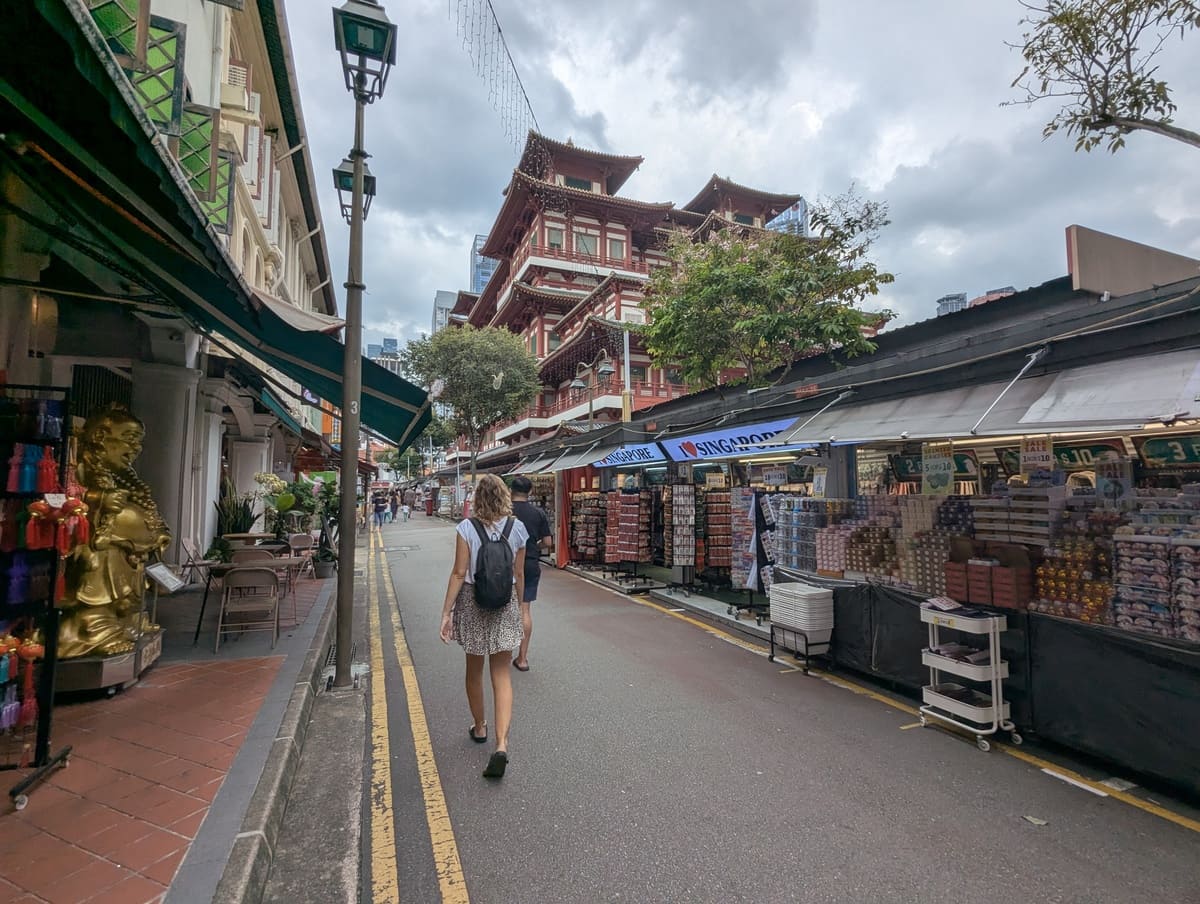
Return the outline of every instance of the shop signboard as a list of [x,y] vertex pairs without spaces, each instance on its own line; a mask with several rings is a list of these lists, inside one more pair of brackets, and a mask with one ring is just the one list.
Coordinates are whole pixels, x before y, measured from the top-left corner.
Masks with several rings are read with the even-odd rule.
[[769,466],[763,468],[762,475],[762,483],[767,486],[780,486],[788,483],[788,468],[785,466]]
[[1029,474],[1039,470],[1052,470],[1054,462],[1053,449],[1053,443],[1049,437],[1026,437],[1021,440],[1020,453],[1020,469],[1021,473]]
[[1200,466],[1200,434],[1162,436],[1134,438],[1134,443],[1144,464],[1151,468]]
[[[889,456],[889,462],[896,480],[900,482],[915,482],[922,479],[922,454],[900,454]],[[973,480],[978,478],[979,470],[977,453],[973,450],[956,450],[953,454],[955,480]]]
[[827,473],[828,469],[823,467],[816,467],[813,469],[812,488],[812,496],[815,498],[824,498],[826,493]]
[[661,445],[671,460],[688,462],[736,458],[758,453],[795,451],[811,447],[811,444],[775,446],[767,445],[773,437],[791,427],[795,422],[794,417],[775,421],[741,426],[684,437],[661,440]]
[[[1070,472],[1094,469],[1099,462],[1124,459],[1126,449],[1120,439],[1114,438],[1086,442],[1059,444],[1055,443],[1052,448],[1052,463],[1047,469],[1055,467]],[[1022,472],[1021,448],[1016,447],[1000,447],[995,452],[1005,472],[1010,475]]]
[[593,463],[593,467],[601,468],[606,467],[631,466],[661,462],[665,460],[665,456],[657,443],[644,443],[646,444],[628,445],[614,451],[604,458]]
[[921,471],[922,475],[922,494],[927,495],[950,495],[954,488],[955,464],[953,452],[946,446],[928,447],[923,451]]
[[724,487],[726,484],[725,475],[721,472],[717,472],[715,473],[709,473],[705,475],[705,485],[708,487]]

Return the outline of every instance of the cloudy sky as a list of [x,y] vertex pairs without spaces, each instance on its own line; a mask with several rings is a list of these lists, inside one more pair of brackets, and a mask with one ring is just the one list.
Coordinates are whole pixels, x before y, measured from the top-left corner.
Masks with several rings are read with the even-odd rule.
[[[1153,135],[1133,135],[1122,152],[1075,153],[1065,135],[1042,140],[1041,127],[1055,112],[1051,105],[1000,107],[1017,94],[1009,85],[1021,66],[1020,54],[1005,44],[1019,39],[1021,9],[1016,0],[912,0],[597,0],[591,3],[491,0],[543,133],[562,141],[646,158],[620,194],[644,200],[686,203],[713,173],[769,190],[801,193],[810,200],[841,193],[852,183],[891,207],[892,222],[876,249],[879,263],[898,277],[880,301],[908,324],[933,315],[938,296],[961,291],[973,296],[997,286],[1027,287],[1066,274],[1064,227],[1077,223],[1200,258],[1200,151]],[[387,12],[399,25],[398,61],[385,96],[367,111],[367,148],[380,185],[366,229],[367,341],[397,335],[403,342],[429,330],[435,290],[468,287],[470,240],[490,228],[518,156],[455,29],[461,0],[391,0]],[[326,173],[349,148],[354,109],[341,81],[328,4],[290,0],[288,12],[306,122],[317,172]],[[1174,89],[1182,126],[1200,127],[1200,68],[1187,61],[1200,45],[1196,34],[1162,57],[1162,73]],[[347,229],[336,213],[336,197],[322,177],[322,203],[335,275],[345,271]]]

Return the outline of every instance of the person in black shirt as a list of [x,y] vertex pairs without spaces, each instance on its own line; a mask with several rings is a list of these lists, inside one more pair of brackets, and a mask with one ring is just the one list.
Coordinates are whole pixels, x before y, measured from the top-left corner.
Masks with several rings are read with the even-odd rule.
[[518,476],[511,482],[511,492],[513,513],[525,526],[529,537],[526,546],[524,577],[524,591],[520,604],[523,627],[523,636],[518,653],[513,660],[514,667],[521,671],[529,671],[528,651],[532,627],[531,603],[536,599],[541,572],[540,567],[540,549],[549,549],[552,544],[552,533],[548,517],[542,509],[528,501],[529,494],[532,489],[532,482],[524,476]]

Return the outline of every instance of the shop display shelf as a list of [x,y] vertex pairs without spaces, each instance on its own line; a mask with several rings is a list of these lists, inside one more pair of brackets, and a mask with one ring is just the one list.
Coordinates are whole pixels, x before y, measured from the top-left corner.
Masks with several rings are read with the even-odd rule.
[[[932,652],[925,649],[922,653],[922,664],[941,672],[951,674],[974,681],[989,682],[993,679],[993,671],[991,663],[983,664],[974,664],[958,660]],[[994,671],[1001,679],[1009,677],[1009,663],[1002,660]]]
[[[968,689],[962,685],[950,681],[923,687],[923,702],[928,706],[967,720],[981,726],[990,724],[998,718],[1002,721],[1007,721],[1010,716],[1010,705],[1006,702],[994,706],[992,696],[978,691]],[[949,695],[945,692],[967,692],[969,702],[965,702]]]

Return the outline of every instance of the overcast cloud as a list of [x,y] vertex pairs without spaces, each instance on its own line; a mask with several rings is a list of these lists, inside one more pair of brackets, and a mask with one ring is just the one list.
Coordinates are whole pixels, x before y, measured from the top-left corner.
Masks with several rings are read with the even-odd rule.
[[[1151,135],[1133,135],[1122,153],[1075,154],[1065,135],[1042,141],[1041,129],[1054,107],[1002,107],[1021,57],[1004,43],[1019,38],[1021,7],[1013,0],[922,0],[903,4],[874,0],[606,0],[590,3],[492,0],[543,133],[562,141],[646,158],[620,193],[640,200],[688,202],[713,172],[766,190],[798,192],[810,200],[842,193],[850,184],[890,205],[893,222],[876,248],[878,261],[898,277],[879,300],[907,324],[933,315],[938,296],[961,291],[973,296],[997,286],[1027,287],[1066,274],[1064,228],[1073,222],[1200,258],[1200,151]],[[429,330],[435,290],[468,287],[470,240],[491,227],[518,156],[454,29],[457,0],[391,0],[386,11],[400,25],[398,59],[384,98],[367,110],[367,148],[380,186],[366,228],[366,341],[397,335],[402,343]],[[354,105],[342,84],[328,5],[290,0],[288,14],[335,277],[345,272],[347,232],[326,174],[349,150]],[[1161,71],[1173,88],[1183,126],[1200,123],[1200,67],[1194,66],[1200,35],[1164,54]]]

